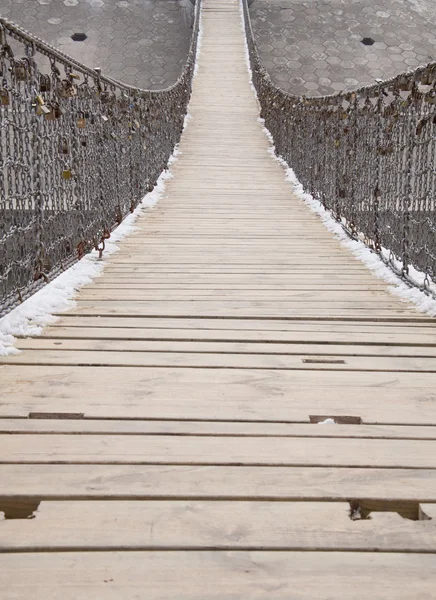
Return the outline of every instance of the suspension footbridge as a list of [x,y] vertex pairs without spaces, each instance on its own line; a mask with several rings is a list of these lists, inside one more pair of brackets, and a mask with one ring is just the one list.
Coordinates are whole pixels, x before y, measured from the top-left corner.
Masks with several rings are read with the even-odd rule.
[[[316,598],[432,598],[435,577],[436,519],[436,328],[434,319],[397,296],[326,229],[316,214],[294,193],[282,167],[270,154],[246,62],[246,40],[262,112],[282,157],[294,156],[297,173],[312,192],[317,187],[335,202],[328,207],[352,233],[363,231],[375,253],[389,240],[407,280],[407,259],[432,276],[433,258],[418,248],[414,230],[431,251],[431,172],[418,168],[409,183],[416,202],[386,214],[390,191],[409,179],[411,164],[430,165],[425,151],[434,143],[431,90],[415,91],[431,73],[423,70],[367,91],[361,107],[358,93],[336,99],[296,100],[278,93],[261,70],[246,11],[245,37],[238,0],[203,0],[198,9],[193,45],[181,83],[168,92],[137,93],[96,75],[96,95],[91,73],[82,72],[90,86],[59,104],[70,125],[32,118],[28,135],[52,126],[52,146],[44,150],[50,169],[72,172],[55,187],[49,177],[15,190],[15,198],[43,198],[54,191],[60,203],[27,230],[56,231],[58,243],[39,242],[36,265],[22,260],[20,273],[12,264],[4,296],[9,309],[44,282],[44,277],[29,278],[28,273],[50,276],[60,255],[67,264],[73,248],[102,247],[114,223],[128,212],[132,199],[153,186],[177,139],[188,101],[201,13],[201,48],[189,106],[191,119],[181,138],[178,157],[160,204],[137,219],[137,230],[121,242],[119,252],[107,259],[103,274],[77,293],[76,306],[37,336],[16,339],[21,353],[0,358],[0,509],[1,587],[5,598],[147,598],[151,599]],[[409,162],[395,161],[396,151],[371,154],[370,137],[392,117],[394,125],[386,135],[412,155]],[[63,216],[64,196],[88,200],[78,216]],[[59,138],[71,143],[71,154],[50,161]],[[346,188],[355,201],[347,204],[339,192],[354,167],[356,185]],[[395,234],[407,223],[407,251],[397,251]],[[67,225],[77,232],[75,242],[65,246]],[[14,107],[26,92],[8,92]],[[45,95],[40,105],[55,109],[53,98]],[[116,137],[104,134],[108,123],[118,128]],[[405,129],[419,137],[407,146]],[[427,207],[417,206],[425,187]],[[112,154],[129,141],[131,150]],[[316,129],[315,112],[326,127]],[[391,108],[382,104],[392,91]],[[411,93],[404,100],[395,87]],[[8,214],[20,213],[11,201]],[[148,159],[147,172],[136,168]],[[102,198],[97,182],[105,180]],[[388,141],[379,133],[380,148]],[[62,103],[70,102],[71,117]]]

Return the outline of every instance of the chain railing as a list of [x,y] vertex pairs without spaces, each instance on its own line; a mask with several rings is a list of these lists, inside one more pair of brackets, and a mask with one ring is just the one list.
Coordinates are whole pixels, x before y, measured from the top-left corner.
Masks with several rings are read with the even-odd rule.
[[[242,0],[243,4],[246,34],[253,81],[261,107],[261,115],[273,137],[277,154],[288,163],[306,190],[323,204],[353,237],[362,239],[373,250],[399,275],[409,282],[434,295],[430,280],[436,280],[436,62],[388,80],[350,92],[345,92],[330,96],[306,98],[294,96],[278,88],[272,81],[262,63],[257,50],[246,0]],[[416,277],[415,269],[423,273],[424,277]]]
[[0,317],[93,248],[103,251],[105,242],[111,232],[154,186],[180,138],[191,92],[198,37],[201,0],[197,0],[192,38],[188,57],[180,77],[174,85],[164,91],[147,91],[131,87],[101,75],[98,69],[90,69],[1,17],[0,19]]

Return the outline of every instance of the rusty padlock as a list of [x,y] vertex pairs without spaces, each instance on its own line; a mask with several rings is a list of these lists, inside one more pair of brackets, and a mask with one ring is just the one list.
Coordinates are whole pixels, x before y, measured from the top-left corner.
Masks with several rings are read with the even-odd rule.
[[6,88],[2,88],[1,90],[0,88],[0,105],[3,106],[8,106],[10,103],[10,97],[9,92]]
[[72,98],[76,96],[78,92],[77,91],[77,87],[74,85],[72,81],[68,79],[63,79],[58,87],[58,91],[61,97],[66,98]]
[[46,106],[49,108],[49,112],[44,115],[46,120],[49,121],[53,121],[59,119],[62,115],[63,114],[58,104],[56,103]]

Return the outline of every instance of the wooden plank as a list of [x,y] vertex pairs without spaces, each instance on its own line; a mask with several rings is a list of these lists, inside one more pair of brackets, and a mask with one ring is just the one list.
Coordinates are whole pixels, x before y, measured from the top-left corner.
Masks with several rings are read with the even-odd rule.
[[406,373],[311,371],[222,370],[102,367],[18,366],[4,365],[0,368],[3,395],[0,410],[1,416],[27,416],[31,411],[62,412],[82,412],[89,417],[179,419],[308,422],[310,414],[359,415],[365,423],[436,425],[436,373],[420,373],[418,380]]
[[353,356],[342,354],[331,356],[327,353],[320,355],[306,354],[302,355],[268,354],[233,354],[181,352],[143,352],[72,350],[28,350],[20,354],[0,357],[0,363],[14,365],[47,365],[102,366],[159,367],[215,369],[219,368],[234,369],[314,370],[405,372],[434,372],[434,359],[425,357]]
[[[297,274],[306,269],[310,269],[315,261],[317,265],[314,269],[316,271],[333,272],[340,269],[345,272],[349,271],[357,273],[365,271],[365,267],[359,264],[355,266],[346,259],[342,261],[338,259],[324,261],[315,257],[310,260],[306,259],[306,263],[295,266],[288,264],[290,260],[299,260],[294,252],[289,252],[288,259],[284,253],[268,255],[253,261],[253,254],[250,248],[240,257],[240,261],[246,257],[245,261],[241,262],[235,261],[230,250],[226,253],[222,251],[209,252],[200,248],[189,252],[185,250],[178,262],[173,262],[173,253],[177,251],[168,249],[165,253],[149,250],[145,254],[136,253],[137,260],[141,260],[142,257],[150,262],[144,262],[139,266],[127,265],[108,266],[108,272],[114,273],[122,268],[124,273],[142,273],[157,270],[156,265],[158,264],[169,271],[177,271],[181,265],[184,271],[193,273],[210,268],[216,273],[227,270],[234,271],[242,270],[255,272],[263,269]],[[220,260],[219,267],[209,267],[210,264]],[[120,257],[127,258],[127,254]]]
[[[234,227],[227,231],[217,232],[210,223],[205,222],[205,229],[201,231],[197,230],[194,224],[178,233],[170,221],[171,217],[161,218],[159,224],[155,223],[159,218],[157,211],[153,214],[149,212],[146,220],[137,221],[137,229],[134,233],[123,241],[123,247],[133,253],[135,249],[135,236],[146,233],[154,236],[147,241],[156,246],[166,247],[167,242],[173,245],[182,245],[202,243],[211,244],[218,239],[229,245],[245,246],[254,240],[258,246],[263,245],[271,245],[271,241],[278,240],[284,244],[297,250],[301,247],[301,238],[305,240],[305,245],[309,246],[320,256],[334,257],[337,251],[344,253],[349,257],[349,250],[345,249],[338,240],[332,237],[321,247],[317,245],[317,233],[300,231],[300,239],[289,239],[289,225],[280,228],[277,224],[267,228],[263,231],[259,228],[257,232],[253,230],[239,230]],[[231,201],[227,197],[225,204],[227,208],[231,207]],[[190,200],[185,198],[185,205]],[[109,257],[108,262],[113,259]],[[199,205],[194,205],[197,209]]]
[[[173,236],[169,233],[166,237],[154,235],[148,240],[147,247],[160,252],[183,250],[183,251],[202,250],[211,251],[216,250],[215,242],[225,240],[225,251],[234,250],[237,254],[237,260],[232,259],[234,264],[245,264],[245,258],[250,258],[248,251],[255,240],[258,249],[263,251],[263,256],[278,256],[279,252],[271,252],[272,240],[280,240],[280,248],[284,252],[279,256],[284,260],[290,252],[302,259],[297,265],[306,264],[311,261],[311,257],[299,252],[301,241],[290,242],[285,234],[279,235],[259,236],[254,233],[250,238],[245,233],[245,239],[238,240],[235,236],[220,236],[210,231],[210,235],[201,237],[194,235],[180,239]],[[343,260],[349,262],[350,254],[334,241],[330,245],[326,243],[321,249],[317,248],[315,238],[311,243],[311,239],[303,238],[305,242],[305,247],[311,249],[313,256],[319,257],[321,263],[333,264],[337,261]],[[127,238],[123,245],[123,256],[128,253],[136,257],[146,255],[142,248],[138,249],[134,239]],[[177,263],[177,254],[173,253],[173,264]],[[134,265],[139,262],[137,257]],[[147,259],[146,264],[151,263]],[[145,227],[142,231],[146,231]],[[231,256],[231,252],[227,253]]]
[[[195,267],[182,262],[175,265],[169,265],[160,260],[156,260],[153,264],[148,267],[126,269],[124,264],[106,269],[107,274],[120,279],[157,279],[159,273],[161,278],[171,279],[173,275],[179,276],[184,275],[194,283],[199,275],[213,276],[218,280],[226,275],[244,275],[257,276],[269,275],[278,276],[289,281],[296,280],[303,281],[310,278],[304,276],[305,270],[310,269],[313,276],[317,276],[321,282],[330,282],[330,275],[334,277],[337,269],[341,269],[343,276],[348,275],[347,280],[359,280],[367,275],[367,272],[340,266],[328,270],[324,264],[318,267],[313,266],[302,267],[298,269],[291,269],[285,266],[280,268],[273,265],[261,264],[250,266],[240,266],[222,263],[220,267],[212,266],[221,260],[219,256],[210,258],[210,263]],[[392,294],[392,300],[397,299]]]
[[[235,232],[223,233],[223,238],[226,242],[226,249],[233,248],[244,250],[250,247],[250,243],[255,240],[258,248],[266,249],[265,255],[277,252],[277,246],[271,244],[272,239],[280,239],[281,244],[287,250],[292,250],[299,256],[304,257],[304,252],[301,252],[301,238],[312,249],[315,255],[330,259],[345,258],[356,258],[349,255],[349,250],[343,247],[337,239],[331,237],[328,243],[319,248],[316,243],[316,236],[314,232],[301,233],[300,240],[289,236],[289,231],[293,225],[295,230],[305,218],[301,212],[298,219],[292,221],[285,231],[277,235],[267,231],[263,232],[260,230],[251,237],[244,231],[239,240]],[[160,219],[159,231],[156,231],[156,221],[160,217],[150,215],[148,219],[139,224],[132,237],[128,237],[123,244],[123,250],[134,254],[143,253],[143,247],[138,248],[134,242],[140,232],[151,232],[155,235],[147,241],[148,247],[159,250],[176,247],[190,249],[200,246],[210,250],[215,248],[213,243],[218,237],[218,232],[213,233],[213,224],[209,231],[210,235],[205,231],[197,235],[188,235],[185,231],[182,236],[176,234],[170,220],[175,218],[177,211],[174,205],[171,214],[164,220]],[[185,210],[193,213],[194,219],[198,216],[199,203],[188,204],[189,200],[185,198]],[[225,218],[232,205],[229,196],[223,204],[224,210],[222,214]],[[177,262],[179,255],[173,255],[173,262]],[[161,229],[168,232],[167,236],[162,235]],[[287,207],[284,207],[283,214],[288,214]],[[237,254],[235,263],[241,258]],[[276,173],[274,169],[271,173],[273,177]],[[175,190],[173,195],[179,197]],[[216,216],[219,212],[213,211]],[[180,217],[185,213],[179,213]],[[238,172],[237,177],[241,177]]]
[[326,466],[349,467],[436,468],[436,440],[416,440],[374,439],[369,442],[354,438],[341,438],[227,437],[224,444],[220,437],[190,436],[142,436],[92,435],[82,436],[60,435],[24,435],[0,435],[1,452],[0,463],[107,464],[169,464],[214,465]]
[[432,598],[436,573],[436,562],[433,555],[391,553],[289,552],[199,551],[137,552],[118,552],[24,553],[3,555],[0,576],[0,587],[4,590],[13,590],[13,600],[21,600],[38,597],[47,600],[58,600],[60,589],[65,600],[87,600],[91,597],[109,600],[135,600],[146,592],[148,600],[165,600],[176,597],[181,600],[204,600],[206,591],[209,600],[233,600],[237,598],[255,598],[266,600],[273,592],[275,600],[288,600],[298,595],[299,600],[328,600],[339,597],[344,600],[367,600],[369,596],[382,600],[410,600],[412,592],[415,598]]
[[406,519],[395,513],[371,513],[371,519],[351,520],[349,503],[221,501],[206,502],[184,501],[74,501],[52,502],[42,501],[32,519],[10,519],[3,522],[0,528],[0,552],[56,552],[89,550],[205,550],[278,550],[436,553],[436,526],[432,520],[416,521]]
[[250,308],[242,303],[233,302],[231,306],[227,304],[210,303],[206,305],[199,302],[172,303],[168,301],[168,306],[161,306],[161,303],[124,303],[104,302],[77,301],[77,307],[71,311],[71,315],[94,316],[110,316],[127,317],[131,316],[144,317],[175,318],[188,318],[199,317],[211,319],[216,318],[270,319],[275,317],[287,319],[306,320],[332,320],[337,319],[355,321],[361,320],[372,321],[394,321],[402,323],[406,321],[412,321],[416,324],[427,320],[425,316],[419,314],[415,315],[403,309],[370,308],[350,306],[348,310],[344,307],[336,307],[321,309],[320,304],[316,307],[303,309],[291,305],[284,307],[268,305]]
[[[292,267],[285,264],[279,265],[259,262],[251,264],[236,264],[227,260],[222,254],[209,257],[209,261],[197,264],[189,262],[191,256],[187,256],[177,264],[172,264],[161,257],[155,257],[152,263],[144,263],[144,259],[140,258],[141,266],[133,267],[134,256],[119,256],[119,262],[107,267],[103,276],[103,280],[109,280],[115,283],[122,283],[126,278],[135,281],[163,281],[165,276],[171,281],[188,281],[192,283],[211,282],[220,282],[238,283],[237,276],[241,274],[241,283],[261,283],[276,282],[293,286],[297,289],[307,283],[319,283],[321,290],[323,285],[335,285],[343,281],[347,283],[371,286],[377,286],[386,290],[386,284],[372,276],[370,272],[337,264],[316,266],[317,258],[313,256],[311,265],[302,265],[298,268]],[[387,297],[399,298],[388,292]],[[266,276],[267,280],[262,282],[261,275]],[[215,265],[220,259],[220,267]],[[192,260],[196,260],[192,254]],[[126,262],[122,262],[123,257]]]
[[253,286],[270,283],[286,285],[298,290],[297,286],[316,285],[321,289],[325,286],[336,286],[348,284],[370,286],[380,284],[380,282],[372,277],[370,273],[356,273],[352,272],[338,273],[312,272],[308,273],[304,272],[291,274],[282,271],[271,272],[271,268],[258,273],[259,272],[210,272],[208,268],[194,274],[181,269],[179,264],[179,269],[168,274],[162,265],[160,270],[156,270],[144,273],[125,273],[123,268],[116,272],[104,271],[99,281],[103,283],[118,283],[119,285],[134,284],[164,283],[168,281],[172,283],[183,282],[194,284],[208,283],[218,285],[239,283]]
[[[287,302],[322,303],[326,302],[334,304],[355,301],[357,305],[366,304],[370,305],[376,303],[381,306],[386,305],[391,306],[394,300],[386,294],[384,290],[380,291],[366,290],[362,295],[362,290],[354,291],[339,290],[335,291],[323,290],[321,298],[319,291],[282,290],[278,289],[268,290],[233,290],[219,289],[220,298],[241,301],[251,301],[255,295],[258,300],[273,302]],[[91,289],[85,287],[80,294],[81,300],[103,300],[120,301],[129,300],[133,302],[150,300],[181,301],[188,300],[216,301],[218,290],[182,290],[172,289],[163,291],[159,290],[118,289],[107,289],[103,288]]]
[[160,352],[225,354],[314,356],[348,357],[353,356],[380,357],[414,357],[432,358],[436,357],[436,346],[406,346],[372,345],[368,344],[364,345],[331,344],[328,340],[320,344],[290,343],[278,343],[269,341],[268,343],[251,343],[243,341],[234,342],[198,340],[194,339],[189,341],[177,340],[164,341],[160,340],[77,339],[48,339],[45,337],[21,339],[16,344],[17,349],[25,350],[85,351],[107,352]]
[[335,424],[335,426],[315,426],[311,423],[224,422],[220,421],[181,421],[94,419],[62,419],[62,411],[59,418],[52,418],[48,412],[45,418],[12,419],[0,418],[0,433],[29,433],[95,434],[140,435],[165,435],[246,436],[252,436],[342,438],[424,439],[436,440],[436,427],[432,426],[354,425]]
[[[139,266],[132,265],[132,257],[124,255],[125,263],[117,262],[107,265],[105,272],[114,276],[122,273],[126,276],[142,275],[144,277],[155,274],[169,273],[191,275],[193,280],[197,275],[206,274],[220,276],[226,273],[232,275],[243,273],[248,275],[263,274],[286,276],[290,279],[292,275],[297,280],[301,274],[302,279],[317,276],[320,280],[329,278],[330,274],[341,279],[346,276],[369,276],[368,272],[360,263],[351,264],[347,267],[333,265],[329,268],[325,265],[316,266],[316,264],[296,266],[284,263],[280,264],[275,260],[268,262],[257,261],[250,264],[246,263],[240,264],[226,261],[223,256],[219,255],[224,260],[217,265],[216,256],[212,256],[209,260],[203,263],[193,260],[189,262],[184,260],[174,263],[156,260],[146,264],[141,257]],[[341,267],[341,274],[337,275],[338,267]],[[306,273],[310,268],[310,276]],[[194,258],[198,257],[195,253]]]
[[[112,290],[101,290],[100,298],[79,300],[78,306],[81,310],[72,314],[88,314],[84,303],[88,303],[92,307],[89,314],[93,315],[95,306],[100,306],[102,315],[129,316],[128,311],[123,309],[129,304],[132,308],[132,316],[180,318],[194,318],[196,307],[203,312],[206,318],[252,318],[265,319],[274,318],[273,310],[277,303],[287,305],[279,307],[279,314],[283,311],[282,318],[287,319],[304,320],[308,319],[329,320],[339,319],[339,310],[343,311],[341,315],[345,321],[350,319],[350,304],[346,305],[341,301],[331,302],[329,312],[319,304],[319,313],[315,315],[315,303],[308,303],[306,308],[297,313],[298,303],[291,300],[282,302],[272,294],[271,301],[267,299],[258,300],[261,307],[257,315],[244,314],[244,305],[249,303],[243,298],[235,298],[229,301],[229,305],[219,305],[213,297],[203,299],[200,295],[191,295],[181,298],[169,296],[165,298],[165,291],[150,294],[149,298],[143,298],[137,297],[130,300],[112,299],[110,295]],[[391,311],[393,317],[398,319],[400,315],[404,314],[401,305],[394,306],[389,302],[379,304],[375,301],[369,300],[360,302],[354,307],[356,318],[372,316],[377,320]],[[162,300],[164,305],[160,313],[149,310]],[[191,309],[185,316],[185,310],[190,303]],[[181,303],[182,308],[179,314],[177,307]],[[407,315],[401,319],[411,321]],[[254,312],[247,308],[248,313]],[[210,311],[209,306],[213,307]]]
[[[253,401],[263,399],[282,398],[301,388],[322,387],[327,391],[333,387],[336,394],[341,387],[351,403],[353,391],[357,388],[363,388],[368,398],[378,390],[387,396],[391,393],[399,397],[404,390],[411,399],[415,395],[425,394],[422,398],[422,406],[435,400],[436,372],[420,374],[419,378],[413,378],[406,373],[399,373],[394,376],[380,372],[371,373],[361,372],[354,373],[321,371],[289,373],[265,369],[259,372],[240,370],[218,370],[212,374],[205,369],[188,369],[184,370],[168,369],[139,369],[131,372],[127,367],[115,369],[102,367],[98,368],[80,369],[72,367],[19,367],[0,365],[0,370],[4,400],[23,384],[27,389],[30,381],[36,385],[40,384],[50,388],[50,393],[55,393],[55,388],[82,383],[84,386],[108,384],[104,392],[110,397],[112,388],[118,385],[127,387],[133,383],[147,385],[147,392],[152,391],[155,384],[158,392],[174,394],[175,385],[189,389],[188,395],[182,392],[184,398],[212,398],[217,401],[216,391],[218,388],[220,397],[226,387],[232,386],[232,393],[227,395],[240,400],[249,399]],[[285,400],[291,410],[293,405],[288,396]],[[19,372],[22,376],[20,382]]]
[[[340,319],[324,320],[305,320],[267,319],[263,320],[230,318],[175,318],[155,317],[81,316],[67,312],[60,315],[55,327],[104,327],[178,329],[198,329],[260,331],[274,332],[279,331],[309,331],[336,333],[334,332],[344,332],[354,334],[359,332],[374,333],[380,332],[389,335],[396,333],[401,333],[421,335],[436,335],[436,323],[433,318],[418,322],[405,320],[401,323],[388,321],[353,321]],[[45,331],[51,331],[53,327],[48,327]]]
[[[343,290],[349,292],[377,291],[384,292],[386,287],[380,282],[356,283],[352,281],[348,283],[320,283],[315,281],[298,283],[283,282],[279,279],[273,280],[268,283],[260,283],[252,282],[243,283],[231,281],[227,284],[223,281],[209,280],[197,282],[184,281],[185,278],[181,277],[179,282],[171,278],[171,283],[159,280],[152,282],[145,280],[144,282],[133,280],[128,285],[129,290],[136,290],[151,291],[163,290],[204,291],[221,291],[219,290],[262,292],[267,291],[316,292],[331,292]],[[126,284],[121,283],[115,278],[106,277],[102,276],[97,285],[87,285],[82,291],[97,291],[105,289],[118,290],[126,290]]]
[[423,318],[422,314],[412,312],[404,303],[393,300],[387,302],[379,308],[377,301],[338,301],[327,307],[321,298],[315,301],[305,302],[303,307],[301,301],[283,300],[272,300],[264,301],[236,299],[230,301],[211,299],[208,303],[201,299],[181,300],[161,299],[157,302],[153,300],[115,300],[101,298],[97,300],[83,300],[79,298],[74,312],[91,312],[99,309],[103,315],[108,311],[116,311],[127,315],[144,314],[165,315],[166,312],[173,313],[177,316],[185,314],[193,316],[198,309],[198,314],[225,314],[240,313],[246,316],[271,316],[275,313],[282,317],[291,316],[305,316],[314,318],[324,315],[342,314],[348,310],[354,311],[358,314],[370,314],[374,312],[374,316],[387,314],[391,312],[398,315],[406,315],[410,318]]
[[96,499],[105,500],[190,499],[205,500],[209,499],[230,500],[345,501],[356,499],[361,501],[377,499],[386,502],[409,502],[436,503],[436,471],[427,469],[375,468],[289,467],[242,466],[118,465],[0,464],[0,476],[2,483],[0,494],[1,502],[27,500],[77,500]]
[[198,282],[190,280],[182,275],[176,279],[171,278],[171,282],[156,278],[144,278],[144,280],[134,278],[126,284],[120,283],[117,278],[107,276],[99,282],[99,286],[89,285],[85,287],[83,291],[113,290],[117,291],[124,290],[128,287],[130,291],[155,292],[166,290],[200,293],[204,292],[239,291],[243,293],[254,292],[279,291],[283,294],[287,291],[296,292],[311,292],[319,294],[325,292],[337,292],[341,291],[352,292],[361,292],[372,291],[384,293],[385,288],[382,283],[372,282],[354,282],[352,278],[348,283],[321,283],[314,281],[305,281],[292,284],[281,279],[272,280],[268,283],[258,283],[254,281],[242,283],[236,283],[232,281],[222,281],[210,278],[204,278]]
[[[177,261],[174,261],[174,254],[178,249],[162,254],[157,251],[136,252],[132,254],[125,251],[118,255],[118,261],[107,265],[107,271],[113,274],[119,271],[129,274],[137,273],[141,274],[166,271],[178,273],[180,266],[185,273],[209,272],[218,274],[225,271],[233,272],[244,271],[248,273],[255,273],[263,270],[274,273],[291,274],[304,274],[309,269],[313,274],[334,272],[340,270],[344,273],[350,273],[367,275],[368,273],[364,265],[353,259],[324,258],[316,256],[304,257],[290,250],[287,257],[280,249],[279,253],[267,255],[255,252],[253,248],[249,248],[235,261],[233,252],[222,250],[209,251],[201,249],[188,251],[184,250]],[[215,262],[219,258],[223,260],[219,263]]]
[[386,320],[366,320],[330,319],[316,320],[294,319],[269,319],[209,318],[145,317],[111,316],[84,316],[67,313],[63,313],[57,317],[56,325],[47,327],[44,331],[50,332],[59,327],[86,327],[136,329],[162,329],[184,330],[189,329],[202,330],[247,332],[251,331],[276,332],[308,332],[349,334],[349,338],[359,333],[378,334],[386,334],[387,337],[396,334],[433,336],[434,323],[432,319],[418,322],[405,320],[401,322]]
[[266,330],[189,328],[182,329],[172,328],[169,324],[166,328],[140,327],[111,327],[109,322],[107,327],[97,325],[100,319],[89,318],[91,325],[85,327],[70,325],[71,319],[67,322],[65,327],[58,325],[54,327],[47,327],[42,334],[42,339],[57,340],[55,339],[130,340],[202,341],[217,342],[282,342],[292,344],[306,344],[321,343],[342,345],[349,343],[366,345],[377,344],[385,346],[398,346],[404,350],[409,346],[420,347],[424,350],[435,347],[436,333],[425,332],[417,334],[405,332],[405,327],[399,332],[385,328],[375,329],[369,332],[343,331],[325,331],[321,324],[318,330],[300,331],[301,327],[296,330],[284,331]]

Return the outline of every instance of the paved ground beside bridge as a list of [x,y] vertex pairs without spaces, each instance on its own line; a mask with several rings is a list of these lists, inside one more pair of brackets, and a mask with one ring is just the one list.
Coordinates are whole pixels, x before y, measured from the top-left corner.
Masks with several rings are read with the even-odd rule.
[[[436,59],[436,35],[434,31],[436,9],[432,0],[383,0],[376,3],[371,0],[254,0],[250,8],[254,32],[263,62],[276,84],[286,91],[311,96],[331,94],[393,76]],[[162,89],[174,83],[180,75],[187,56],[194,14],[193,2],[188,0],[30,0],[0,0],[0,14],[91,67],[101,67],[104,73],[129,84],[148,89]],[[72,36],[78,33],[86,34],[85,41],[73,41]]]
[[[436,351],[436,322],[393,295],[325,229],[319,220],[292,192],[280,165],[271,158],[248,77],[238,0],[204,0],[202,51],[191,104],[192,119],[180,145],[181,153],[161,204],[138,221],[138,230],[122,242],[120,251],[109,260],[103,275],[79,293],[77,306],[37,338],[18,340],[23,353],[0,360],[0,509],[7,517],[0,525],[0,588],[8,599],[190,599],[391,599],[432,598],[436,573]],[[327,419],[338,423],[318,425]]]
[[436,7],[433,0],[312,0],[254,0],[250,10],[254,31],[261,56],[265,66],[276,84],[284,90],[297,95],[315,96],[333,94],[343,90],[353,90],[360,86],[372,84],[378,79],[386,79],[428,63],[436,59],[436,37],[434,29]]
[[190,0],[0,0],[0,15],[10,20],[91,68],[100,67],[104,74],[128,84],[146,89],[163,89],[175,83],[180,76],[188,54],[194,16],[194,6]]

